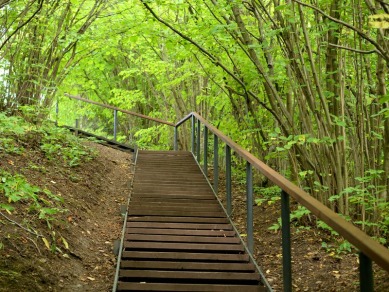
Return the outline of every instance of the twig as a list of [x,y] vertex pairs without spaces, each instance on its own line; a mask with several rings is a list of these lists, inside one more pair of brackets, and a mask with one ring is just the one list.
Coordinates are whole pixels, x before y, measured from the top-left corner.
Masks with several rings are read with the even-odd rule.
[[334,44],[330,43],[329,44],[330,46],[335,47],[342,49],[348,50],[354,52],[364,54],[369,54],[376,53],[380,54],[381,53],[377,50],[376,49],[367,51],[363,50],[360,50],[344,46]]
[[40,255],[42,254],[36,242],[32,239],[28,237],[25,237],[32,242],[38,251]]
[[389,61],[389,56],[385,49],[377,42],[372,38],[360,29],[355,27],[348,23],[336,18],[329,15],[320,9],[312,5],[302,2],[298,0],[291,0],[301,5],[312,9],[319,13],[324,17],[334,22],[342,25],[356,32],[361,37],[369,42],[377,48],[377,53],[379,53],[388,63]]
[[29,229],[25,227],[19,223],[11,219],[4,214],[5,213],[0,212],[0,215],[4,217],[5,219],[21,228],[26,231],[38,237],[43,237],[43,235],[36,233],[36,232]]

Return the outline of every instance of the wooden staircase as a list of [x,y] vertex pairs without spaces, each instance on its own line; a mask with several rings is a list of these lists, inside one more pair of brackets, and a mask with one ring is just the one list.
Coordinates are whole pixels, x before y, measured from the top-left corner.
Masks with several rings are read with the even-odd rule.
[[132,194],[129,202],[120,254],[118,260],[118,269],[113,291],[119,291],[266,291],[260,280],[259,272],[247,253],[245,248],[208,183],[191,153],[184,151],[139,151],[137,155]]

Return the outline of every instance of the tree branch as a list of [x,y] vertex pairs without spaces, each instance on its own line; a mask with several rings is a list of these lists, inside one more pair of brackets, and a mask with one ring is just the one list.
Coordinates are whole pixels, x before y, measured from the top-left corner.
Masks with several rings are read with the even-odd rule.
[[325,12],[318,8],[312,5],[305,3],[302,2],[298,0],[291,0],[305,7],[308,7],[314,10],[319,13],[326,18],[332,21],[342,25],[354,31],[360,36],[364,39],[366,40],[376,47],[378,53],[384,58],[387,63],[389,63],[389,52],[379,45],[375,40],[371,38],[365,33],[361,30],[339,19],[333,17],[325,13]]
[[382,57],[382,54],[378,51],[376,49],[367,51],[363,50],[360,50],[344,46],[334,44],[330,43],[329,44],[330,46],[335,47],[346,50],[362,54],[369,54],[376,53],[381,55]]
[[19,223],[11,219],[4,214],[5,213],[0,212],[0,215],[4,217],[7,220],[13,224],[14,224],[26,231],[38,237],[43,237],[43,235],[36,233],[36,232],[29,229],[25,227]]
[[42,8],[44,0],[40,0],[39,6],[38,8],[28,20],[18,27],[12,32],[10,36],[8,36],[6,40],[2,43],[0,47],[0,52],[4,46],[18,31],[32,20],[35,16]]

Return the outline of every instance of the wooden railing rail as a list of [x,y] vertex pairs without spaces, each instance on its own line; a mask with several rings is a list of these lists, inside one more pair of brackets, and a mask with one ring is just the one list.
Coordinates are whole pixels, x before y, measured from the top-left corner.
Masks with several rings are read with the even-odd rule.
[[152,121],[174,127],[175,125],[174,123],[163,120],[134,112],[118,108],[118,107],[113,106],[101,103],[87,99],[77,96],[72,95],[65,93],[64,95],[69,98],[82,101],[88,103],[100,106],[109,109],[113,109],[111,110],[122,112],[127,114],[130,115],[138,117]]
[[[187,121],[191,119],[192,129],[192,152],[197,156],[197,160],[200,161],[200,124],[204,125],[204,153],[207,153],[208,141],[208,130],[214,134],[214,148],[216,151],[219,139],[226,144],[227,208],[227,213],[229,213],[231,208],[231,187],[229,187],[231,176],[230,163],[231,149],[247,162],[246,172],[247,198],[247,235],[248,247],[251,253],[253,251],[252,192],[252,176],[251,167],[255,168],[281,189],[282,221],[283,259],[284,287],[284,291],[292,291],[291,265],[289,196],[291,196],[299,203],[305,207],[318,218],[323,221],[347,240],[360,251],[360,279],[361,291],[372,291],[373,287],[372,260],[388,272],[389,270],[389,250],[384,246],[380,244],[354,225],[347,221],[277,172],[236,143],[198,114],[193,112],[175,124],[175,150],[178,147],[177,138],[178,127]],[[207,159],[204,159],[204,172],[208,167]],[[214,179],[214,189],[217,193],[217,183]],[[217,157],[214,157],[214,163],[217,163]],[[217,167],[214,164],[214,172]]]

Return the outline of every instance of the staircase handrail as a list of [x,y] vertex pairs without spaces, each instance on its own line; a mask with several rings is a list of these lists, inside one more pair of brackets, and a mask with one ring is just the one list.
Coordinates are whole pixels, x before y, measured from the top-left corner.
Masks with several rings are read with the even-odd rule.
[[[175,124],[175,134],[178,130],[176,129],[185,122],[192,119],[192,127],[196,127],[194,119],[197,119],[199,129],[200,123],[226,144],[238,155],[248,162],[253,167],[259,171],[276,185],[282,189],[282,193],[292,196],[295,200],[306,208],[352,244],[362,253],[362,260],[360,255],[360,262],[366,260],[367,255],[368,264],[371,259],[388,272],[389,270],[389,250],[384,246],[373,239],[364,232],[346,220],[309,194],[263,162],[248,151],[244,149],[230,138],[206,120],[196,112],[192,112]],[[196,130],[192,129],[192,139],[194,139],[195,131]],[[282,225],[290,223],[283,220]],[[175,148],[177,148],[177,139],[175,142]],[[179,136],[176,134],[175,139]],[[198,129],[198,134],[201,132]],[[209,143],[204,142],[204,145]]]
[[76,96],[65,93],[64,95],[69,98],[82,101],[88,103],[100,106],[109,109],[113,109],[111,110],[122,112],[127,114],[145,119],[159,123],[167,125],[173,127],[175,126],[175,124],[171,122],[156,118],[130,111],[106,104],[97,102],[89,99],[83,98],[79,96]]

